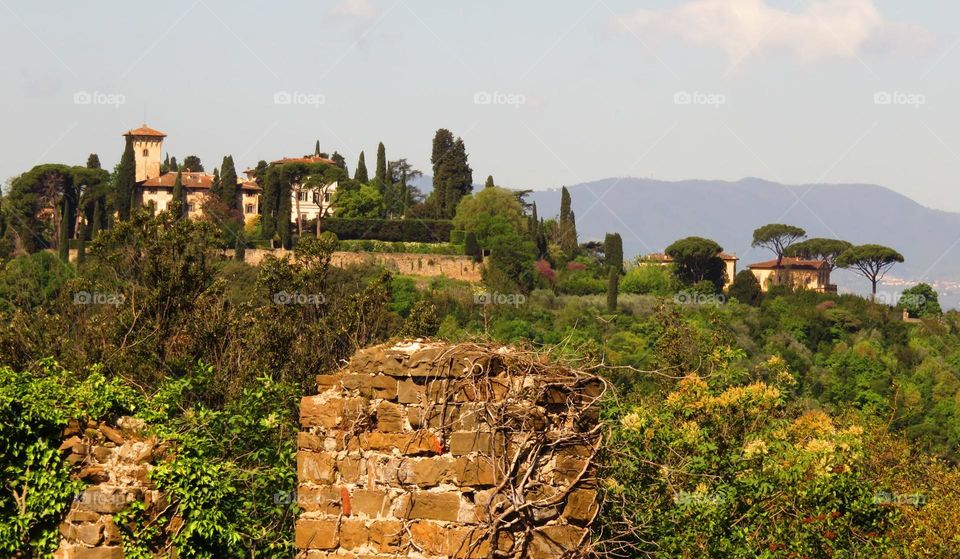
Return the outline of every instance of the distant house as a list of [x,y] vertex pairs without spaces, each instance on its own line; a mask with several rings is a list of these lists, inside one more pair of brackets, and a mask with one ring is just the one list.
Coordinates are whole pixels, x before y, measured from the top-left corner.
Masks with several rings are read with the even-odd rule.
[[835,293],[838,287],[830,283],[830,266],[826,261],[818,260],[807,260],[798,258],[784,257],[780,262],[773,260],[752,264],[747,267],[755,276],[764,292],[775,286],[784,286],[823,292]]
[[[721,252],[716,255],[724,262],[726,278],[725,276],[724,290],[732,284],[737,272],[737,263],[739,259],[736,255]],[[673,263],[673,258],[663,253],[652,253],[642,257],[640,265],[657,265],[666,266]]]
[[[203,214],[202,209],[203,203],[209,195],[214,176],[210,173],[182,171],[181,179],[186,195],[188,216],[192,218],[200,218]],[[140,203],[144,205],[152,204],[160,211],[166,210],[173,199],[173,187],[176,180],[177,172],[169,172],[154,178],[148,179],[140,185],[139,193]],[[240,201],[239,206],[246,222],[259,214],[259,199],[261,190],[255,181],[242,181],[238,180]]]
[[[297,224],[299,219],[300,226],[305,226],[308,221],[326,217],[332,213],[332,202],[339,183],[335,181],[331,183],[308,186],[303,184],[294,184],[291,188],[291,223]],[[334,161],[321,156],[314,155],[302,157],[285,158],[271,162],[278,165],[293,163],[315,164],[320,163],[336,165]]]

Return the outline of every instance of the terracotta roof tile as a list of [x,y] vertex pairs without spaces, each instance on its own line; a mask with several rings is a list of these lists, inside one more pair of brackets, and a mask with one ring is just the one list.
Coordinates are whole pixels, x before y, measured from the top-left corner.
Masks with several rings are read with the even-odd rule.
[[[786,268],[819,269],[829,266],[826,261],[818,260],[809,260],[791,257],[784,257],[781,261],[781,267]],[[777,269],[777,259],[747,265],[751,269]]]
[[141,127],[127,131],[123,136],[147,136],[166,137],[166,134],[157,130],[150,128],[145,124],[141,126]]

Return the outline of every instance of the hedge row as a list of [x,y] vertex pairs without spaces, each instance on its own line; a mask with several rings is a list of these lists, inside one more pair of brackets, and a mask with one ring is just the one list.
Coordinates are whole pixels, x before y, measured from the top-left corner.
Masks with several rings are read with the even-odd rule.
[[338,242],[338,250],[352,252],[395,253],[431,254],[444,255],[463,255],[463,247],[447,243],[424,243],[402,242],[390,242],[375,240],[345,240]]
[[321,222],[321,230],[335,233],[340,240],[355,240],[362,239],[401,242],[443,243],[449,241],[454,226],[450,220],[411,219],[390,220],[386,219],[352,219],[328,217]]

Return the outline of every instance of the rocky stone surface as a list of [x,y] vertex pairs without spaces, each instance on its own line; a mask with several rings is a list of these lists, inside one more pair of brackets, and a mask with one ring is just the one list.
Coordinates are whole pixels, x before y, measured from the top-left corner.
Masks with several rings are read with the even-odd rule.
[[145,435],[146,430],[142,421],[132,418],[120,418],[115,425],[93,421],[82,423],[72,419],[63,432],[64,439],[60,450],[66,454],[66,460],[73,465],[73,475],[87,484],[76,496],[69,511],[60,527],[61,543],[54,555],[55,559],[120,559],[124,557],[121,542],[121,535],[113,516],[134,501],[143,501],[149,510],[158,510],[165,506],[163,496],[151,486],[149,475],[156,456],[163,455],[165,445],[158,445],[156,439]]
[[497,556],[542,559],[576,555],[598,510],[592,460],[599,442],[595,404],[604,389],[601,381],[591,375],[542,363],[536,358],[505,349],[415,341],[375,347],[358,352],[340,373],[317,377],[318,394],[304,397],[301,403],[301,432],[298,438],[298,503],[301,509],[295,540],[301,558],[372,557],[460,558]]

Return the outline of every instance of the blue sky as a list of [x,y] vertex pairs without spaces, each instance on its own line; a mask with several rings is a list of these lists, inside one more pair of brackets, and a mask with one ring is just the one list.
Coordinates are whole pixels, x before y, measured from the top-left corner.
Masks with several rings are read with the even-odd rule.
[[228,152],[241,164],[309,152],[318,138],[325,151],[340,150],[352,167],[361,148],[371,157],[382,140],[391,158],[404,157],[428,171],[431,138],[436,128],[447,127],[465,140],[478,183],[491,173],[502,186],[542,189],[612,176],[735,180],[749,175],[790,183],[868,182],[886,185],[930,207],[960,212],[960,27],[960,5],[951,1],[825,0],[544,1],[354,0],[258,3],[197,0],[144,3],[104,1],[93,4],[0,0],[0,68],[6,77],[0,96],[4,133],[0,135],[0,177],[10,177],[40,162],[83,163],[91,150],[112,166],[122,151],[121,133],[144,122],[169,134],[165,149],[179,158],[196,152],[210,169]]

